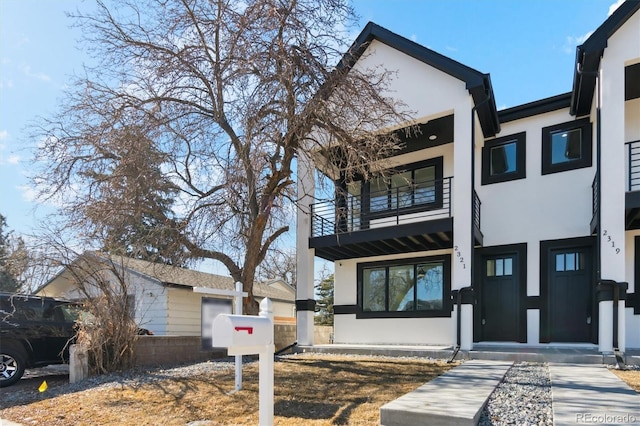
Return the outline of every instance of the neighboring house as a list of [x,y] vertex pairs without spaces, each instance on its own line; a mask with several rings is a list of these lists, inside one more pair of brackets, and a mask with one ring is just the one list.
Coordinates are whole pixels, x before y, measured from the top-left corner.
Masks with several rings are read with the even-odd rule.
[[397,72],[388,93],[404,101],[420,125],[422,135],[404,139],[407,145],[383,165],[389,170],[385,177],[347,182],[336,168],[325,167],[320,171],[336,182],[336,198],[325,202],[314,201],[312,163],[306,155],[299,155],[299,189],[297,298],[298,342],[302,345],[313,345],[313,260],[315,255],[335,263],[334,342],[368,344],[460,344],[464,351],[479,343],[538,346],[581,345],[609,353],[615,348],[640,348],[640,1],[625,1],[577,50],[572,91],[497,112],[490,77],[369,22],[354,44],[352,67],[383,67]]
[[[135,319],[139,326],[149,329],[157,335],[201,336],[201,314],[203,302],[222,299],[230,301],[233,297],[194,293],[193,287],[201,287],[232,292],[235,288],[233,278],[139,260],[120,257],[107,258],[93,253],[86,253],[80,258],[93,262],[92,272],[115,279],[115,275],[110,271],[113,265],[124,273],[117,274],[127,279],[129,299],[134,309]],[[272,301],[276,322],[295,322],[295,290],[284,283],[275,280],[268,285],[263,283],[254,283],[254,295],[258,302],[268,296]],[[70,268],[66,268],[35,293],[35,294],[65,298],[72,300],[84,297],[77,289],[75,274]]]

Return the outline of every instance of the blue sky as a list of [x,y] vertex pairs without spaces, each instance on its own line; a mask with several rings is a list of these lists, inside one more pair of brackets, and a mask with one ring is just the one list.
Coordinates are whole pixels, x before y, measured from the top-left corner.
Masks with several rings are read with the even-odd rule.
[[[361,16],[360,27],[371,21],[482,72],[490,73],[498,107],[510,107],[570,91],[576,47],[606,19],[614,0],[353,0],[356,11]],[[25,130],[26,126],[38,116],[52,114],[71,74],[82,72],[82,65],[89,59],[79,50],[76,42],[80,35],[64,12],[90,9],[94,2],[86,0],[0,0],[0,211],[7,219],[9,227],[19,233],[29,233],[47,208],[35,205],[24,175],[29,169],[29,152],[23,148],[31,143]]]

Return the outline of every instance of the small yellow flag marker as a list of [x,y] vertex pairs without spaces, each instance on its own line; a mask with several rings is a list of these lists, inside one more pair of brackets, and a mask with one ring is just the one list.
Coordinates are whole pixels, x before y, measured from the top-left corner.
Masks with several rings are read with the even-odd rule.
[[48,385],[46,381],[47,380],[43,381],[39,388],[38,387],[39,392],[44,392],[48,389]]

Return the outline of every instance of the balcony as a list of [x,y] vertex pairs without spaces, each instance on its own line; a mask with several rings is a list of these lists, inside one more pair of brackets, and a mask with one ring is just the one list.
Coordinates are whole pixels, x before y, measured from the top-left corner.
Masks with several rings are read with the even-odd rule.
[[626,155],[627,159],[627,190],[625,198],[625,221],[626,229],[640,229],[640,141],[636,141],[625,144],[627,151]]
[[[439,180],[431,180],[399,186],[383,191],[360,193],[356,191],[337,196],[335,200],[322,201],[312,205],[310,247],[315,248],[317,256],[333,261],[342,259],[404,253],[450,248],[453,244],[452,191],[452,176]],[[476,194],[474,198],[474,223],[477,227],[476,240],[482,235],[479,231],[480,219],[480,201]]]

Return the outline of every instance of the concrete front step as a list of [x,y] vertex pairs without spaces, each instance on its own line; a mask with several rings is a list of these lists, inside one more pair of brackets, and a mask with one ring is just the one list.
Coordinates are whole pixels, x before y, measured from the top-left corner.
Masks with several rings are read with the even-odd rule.
[[453,425],[458,426],[475,426],[490,395],[499,384],[511,366],[513,362],[503,362],[476,360],[466,362],[429,382],[414,391],[384,405],[380,410],[380,424],[384,426],[401,426],[422,425],[445,426]]
[[[616,365],[616,360],[614,354],[602,354],[594,347],[545,347],[523,346],[485,346],[479,345],[471,351],[459,351],[456,357],[457,360],[489,360],[500,361],[570,363]],[[453,354],[453,348],[445,346],[375,345],[355,344],[327,344],[329,345],[299,346],[298,350],[305,352],[367,355],[390,356],[396,357],[403,356],[409,356],[439,359],[450,359]],[[624,356],[625,364],[630,365],[640,365],[640,350],[630,350]]]

